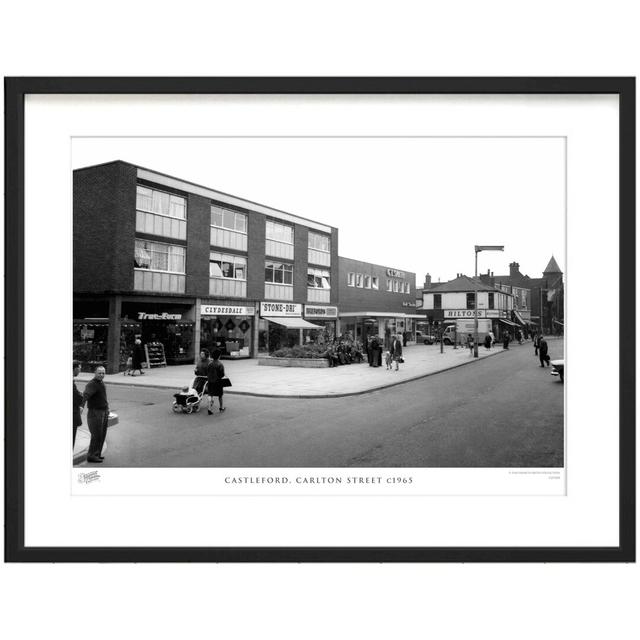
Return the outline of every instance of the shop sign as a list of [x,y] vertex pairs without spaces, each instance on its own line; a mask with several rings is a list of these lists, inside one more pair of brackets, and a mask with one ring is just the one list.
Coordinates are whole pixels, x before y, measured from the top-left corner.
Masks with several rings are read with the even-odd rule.
[[305,316],[310,317],[316,317],[337,318],[338,314],[338,308],[334,306],[323,306],[305,305],[304,310]]
[[499,318],[501,314],[500,310],[486,310],[486,317],[489,318]]
[[160,313],[155,313],[151,314],[143,312],[138,312],[138,320],[179,320],[182,318],[182,314],[171,314],[166,312]]
[[218,315],[229,316],[253,316],[255,312],[255,307],[234,306],[228,305],[201,305],[201,316],[214,316]]
[[296,303],[286,303],[264,302],[260,302],[260,315],[263,317],[301,317],[302,313],[302,304]]
[[401,278],[405,278],[405,272],[399,270],[388,268],[386,271],[387,276],[392,277]]
[[416,303],[414,302],[407,301],[403,301],[402,304],[403,307],[416,307]]
[[[459,318],[457,319],[466,318],[475,318],[475,311],[472,309],[462,309],[460,310],[444,310],[444,318]],[[477,316],[479,318],[486,318],[486,310],[482,309],[478,309]]]

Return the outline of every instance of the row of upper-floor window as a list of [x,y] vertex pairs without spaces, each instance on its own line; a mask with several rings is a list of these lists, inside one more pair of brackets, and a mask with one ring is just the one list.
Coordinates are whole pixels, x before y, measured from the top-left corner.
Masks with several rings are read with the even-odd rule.
[[[140,212],[163,216],[180,220],[186,220],[186,198],[141,185],[137,185],[136,209]],[[247,214],[211,204],[211,211],[210,226],[246,235],[248,227]],[[267,219],[265,227],[265,236],[267,240],[293,245],[294,241],[294,226]],[[308,231],[308,248],[321,252],[330,253],[331,240],[329,236]],[[154,226],[150,230],[147,226],[148,222],[140,219],[138,231],[154,233]],[[175,236],[171,228],[159,226],[159,234]],[[185,230],[180,230],[175,233],[186,237]]]
[[[475,292],[467,292],[466,295],[466,309],[475,309]],[[442,309],[442,294],[433,294],[433,309]],[[492,292],[488,292],[487,297],[487,309],[495,309],[495,294]]]
[[[179,274],[186,274],[186,254],[185,247],[139,239],[135,239],[134,268],[139,269]],[[210,278],[241,280],[246,281],[247,277],[247,258],[243,256],[210,251],[209,270]],[[278,284],[293,285],[294,265],[286,263],[273,261],[265,261],[265,282]],[[331,274],[329,270],[313,268],[307,268],[307,286],[311,288],[330,289]]]
[[[347,275],[347,286],[368,289],[379,290],[379,277],[371,275],[354,272],[349,272]],[[386,278],[386,291],[392,293],[396,293],[411,294],[411,287],[409,282],[390,278]]]

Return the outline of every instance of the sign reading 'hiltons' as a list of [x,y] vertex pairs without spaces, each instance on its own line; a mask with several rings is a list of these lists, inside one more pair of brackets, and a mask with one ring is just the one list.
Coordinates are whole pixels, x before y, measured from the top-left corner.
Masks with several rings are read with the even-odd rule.
[[286,303],[260,302],[260,315],[264,317],[302,317],[302,304],[296,303]]
[[234,306],[224,305],[201,305],[201,316],[219,315],[226,316],[253,316],[255,312],[255,307]]
[[165,312],[159,314],[155,313],[151,314],[143,312],[138,312],[138,320],[179,320],[182,318],[182,314],[172,314]]

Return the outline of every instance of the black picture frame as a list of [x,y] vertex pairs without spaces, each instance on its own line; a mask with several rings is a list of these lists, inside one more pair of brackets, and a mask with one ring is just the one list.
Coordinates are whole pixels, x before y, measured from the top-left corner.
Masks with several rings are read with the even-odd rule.
[[[635,327],[635,77],[467,77],[445,78],[413,77],[221,77],[30,77],[26,78],[5,78],[5,507],[5,560],[9,562],[552,562],[635,562],[635,333],[622,328]],[[215,548],[167,547],[25,547],[24,528],[24,404],[22,382],[25,373],[24,352],[24,268],[25,246],[24,213],[25,191],[25,96],[32,94],[476,94],[556,95],[561,94],[615,94],[619,97],[620,281],[620,335],[625,335],[625,348],[619,352],[619,532],[619,545],[610,547],[310,547],[219,547]]]

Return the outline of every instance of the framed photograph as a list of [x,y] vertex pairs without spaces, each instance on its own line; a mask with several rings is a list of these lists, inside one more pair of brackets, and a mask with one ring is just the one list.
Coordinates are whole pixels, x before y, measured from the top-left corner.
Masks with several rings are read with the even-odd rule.
[[6,560],[16,562],[635,562],[635,79],[625,78],[146,78],[5,78],[6,258],[5,295]]

